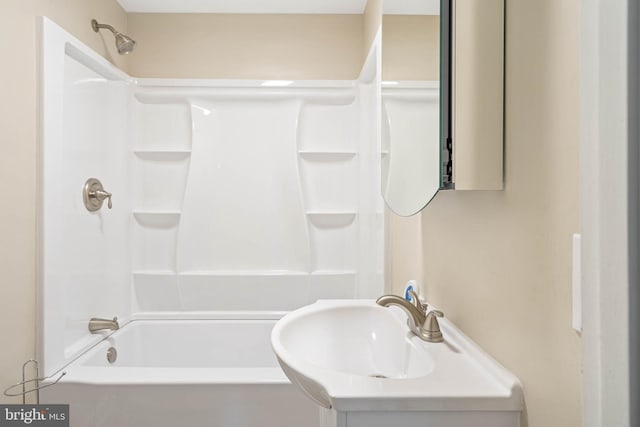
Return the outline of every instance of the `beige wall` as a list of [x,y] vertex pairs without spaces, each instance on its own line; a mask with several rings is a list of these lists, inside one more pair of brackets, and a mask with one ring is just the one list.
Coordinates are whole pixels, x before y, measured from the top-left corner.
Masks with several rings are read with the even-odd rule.
[[403,295],[404,287],[409,280],[416,280],[422,298],[431,299],[425,293],[425,287],[423,272],[423,249],[421,215],[406,217],[397,216],[390,209],[386,208],[385,213],[387,220],[388,231],[387,236],[387,248],[389,256],[387,266],[387,276],[390,281],[392,292],[398,295]]
[[[0,70],[0,89],[3,99],[0,109],[0,193],[2,197],[0,213],[0,269],[2,273],[0,305],[0,336],[2,340],[0,360],[0,390],[19,380],[22,363],[34,355],[35,309],[35,282],[36,124],[36,16],[46,15],[103,55],[124,67],[124,62],[115,52],[114,41],[110,34],[96,35],[90,27],[91,18],[105,21],[126,32],[127,17],[115,0],[11,0],[4,2],[0,19],[3,35],[0,39],[0,55],[5,59]],[[0,394],[0,402],[12,401]]]
[[384,15],[382,19],[382,79],[387,80],[439,80],[439,16],[415,15]]
[[579,144],[578,139],[579,101],[578,70],[580,8],[578,0],[542,0],[537,2],[507,1],[506,66],[505,191],[495,192],[440,192],[422,214],[424,261],[423,265],[428,298],[478,343],[522,380],[524,386],[526,405],[526,427],[581,427],[581,350],[579,337],[571,328],[571,234],[580,230],[579,197]]
[[376,35],[380,27],[382,19],[382,0],[368,0],[364,12],[364,31],[363,54],[363,58],[366,59]]
[[453,157],[453,171],[456,190],[501,190],[503,186],[503,159],[504,61],[504,0],[462,0],[455,3],[455,25],[453,38],[455,47],[453,74],[452,131],[454,144]]
[[129,32],[138,42],[139,49],[130,58],[130,73],[137,77],[280,79],[354,79],[358,77],[363,61],[363,15],[230,15],[208,14],[129,14]]

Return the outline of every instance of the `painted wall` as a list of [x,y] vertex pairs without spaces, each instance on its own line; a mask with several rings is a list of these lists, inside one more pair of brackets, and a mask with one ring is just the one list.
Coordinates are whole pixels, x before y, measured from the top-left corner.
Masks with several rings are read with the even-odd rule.
[[580,338],[571,328],[571,234],[580,230],[579,194],[579,50],[580,3],[576,0],[542,0],[535,2],[507,1],[506,60],[505,190],[494,192],[440,192],[422,214],[423,267],[428,298],[474,340],[520,378],[524,386],[526,409],[523,425],[534,427],[581,427],[581,355]]
[[382,21],[383,32],[382,69],[382,80],[439,80],[439,44],[440,40],[439,27],[439,16],[431,15],[384,15]]
[[193,78],[288,79],[357,79],[363,62],[363,15],[262,15],[178,14],[129,14],[129,33],[139,42],[139,48],[130,59],[129,74],[140,77]]
[[364,36],[363,51],[363,58],[366,58],[382,22],[382,0],[368,0],[364,12],[364,25],[363,32]]
[[[110,34],[95,34],[89,25],[92,18],[110,23],[122,31],[126,31],[127,17],[115,0],[66,0],[53,2],[46,0],[12,0],[3,5],[0,21],[4,36],[0,38],[0,53],[5,58],[11,58],[11,65],[0,68],[0,91],[5,101],[0,107],[0,192],[2,199],[0,214],[0,233],[3,237],[0,247],[0,270],[3,274],[0,290],[0,335],[2,339],[3,354],[0,358],[0,389],[19,380],[22,363],[27,359],[34,357],[36,233],[35,225],[36,207],[36,131],[37,127],[36,17],[44,15],[52,19],[104,56],[121,67],[126,68],[126,63],[115,51],[115,45]],[[0,394],[0,402],[6,402],[11,400]]]

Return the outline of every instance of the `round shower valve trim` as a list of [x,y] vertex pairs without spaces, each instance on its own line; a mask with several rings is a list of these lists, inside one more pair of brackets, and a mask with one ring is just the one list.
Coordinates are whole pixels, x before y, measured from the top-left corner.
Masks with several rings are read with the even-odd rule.
[[112,210],[112,194],[104,190],[102,183],[97,178],[89,178],[85,183],[83,189],[83,202],[88,211],[95,212],[101,208],[105,199],[108,199],[108,208]]

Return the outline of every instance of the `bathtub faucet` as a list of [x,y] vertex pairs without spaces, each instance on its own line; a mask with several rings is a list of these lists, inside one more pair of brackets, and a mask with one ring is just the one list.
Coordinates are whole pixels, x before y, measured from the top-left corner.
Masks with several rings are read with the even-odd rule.
[[114,331],[119,329],[119,325],[116,316],[111,320],[98,318],[94,318],[90,319],[88,327],[90,332],[93,334],[99,331],[104,330],[114,330]]

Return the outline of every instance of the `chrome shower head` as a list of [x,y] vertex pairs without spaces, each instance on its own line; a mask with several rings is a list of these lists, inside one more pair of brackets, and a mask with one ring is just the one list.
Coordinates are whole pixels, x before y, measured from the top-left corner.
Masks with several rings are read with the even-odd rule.
[[131,38],[130,37],[119,32],[113,27],[110,25],[104,24],[100,24],[94,19],[92,19],[91,24],[94,31],[97,32],[102,28],[108,29],[114,34],[115,38],[116,46],[119,54],[126,55],[133,51],[136,45],[136,41]]
[[117,49],[119,54],[128,54],[133,51],[136,45],[136,41],[129,37],[123,34],[119,33],[115,35]]

